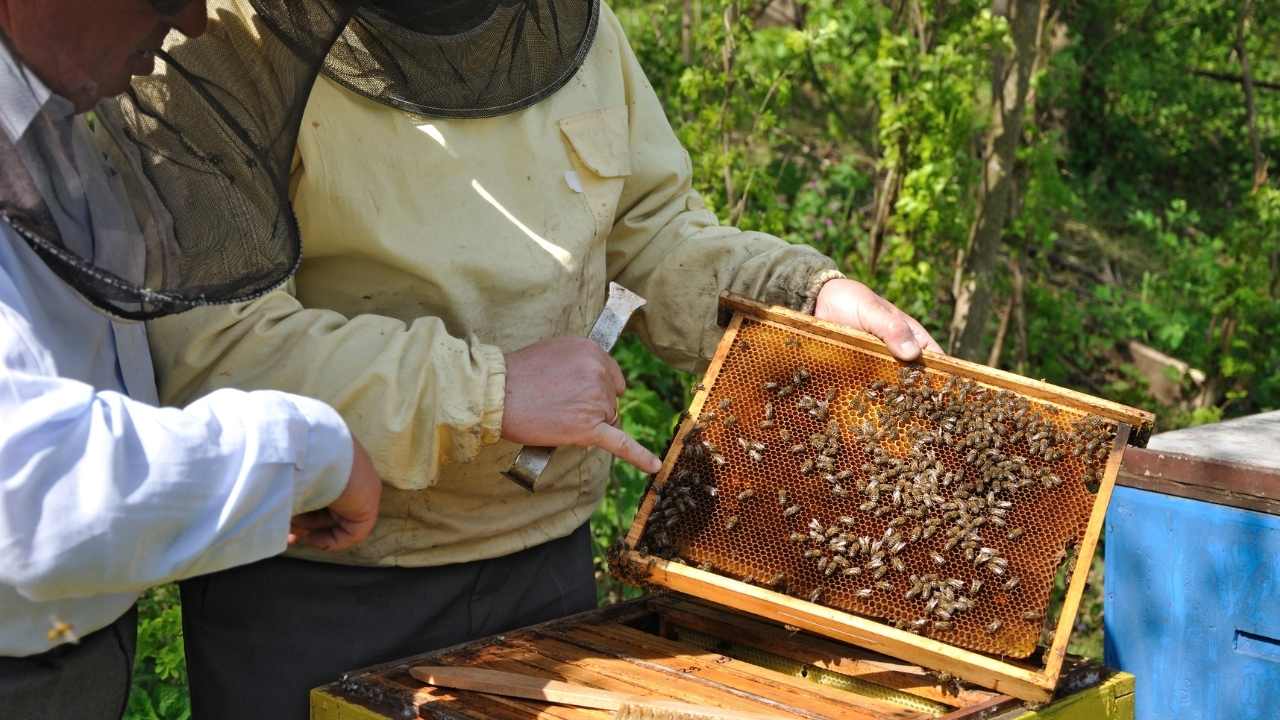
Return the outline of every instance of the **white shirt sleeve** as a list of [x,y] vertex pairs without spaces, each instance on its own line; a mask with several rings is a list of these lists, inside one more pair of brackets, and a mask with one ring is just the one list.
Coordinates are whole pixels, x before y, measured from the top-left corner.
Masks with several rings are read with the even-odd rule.
[[255,561],[284,551],[290,516],[329,505],[343,490],[352,464],[352,439],[340,416],[324,403],[277,392],[219,391],[183,409],[158,408],[55,374],[52,359],[16,307],[23,306],[20,298],[7,297],[0,282],[0,580],[34,602],[140,590],[149,586]]

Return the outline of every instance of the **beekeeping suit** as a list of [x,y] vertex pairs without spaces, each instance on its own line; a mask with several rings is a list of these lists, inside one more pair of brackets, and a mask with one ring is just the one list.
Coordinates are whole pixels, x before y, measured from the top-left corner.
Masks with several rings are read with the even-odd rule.
[[[293,155],[290,194],[304,246],[300,271],[286,289],[237,306],[201,309],[150,325],[161,396],[170,403],[220,387],[283,389],[324,399],[343,413],[387,483],[379,524],[368,541],[338,557],[291,550],[293,560],[201,585],[199,605],[214,617],[231,613],[202,601],[230,597],[289,575],[287,593],[312,583],[320,595],[324,577],[376,578],[377,593],[420,580],[423,594],[456,592],[426,568],[452,573],[461,564],[508,580],[449,580],[493,586],[468,596],[473,622],[453,622],[453,635],[422,629],[442,618],[386,608],[380,617],[403,615],[404,629],[374,649],[344,658],[345,669],[573,611],[595,603],[585,525],[605,492],[611,457],[600,450],[562,447],[532,495],[502,476],[519,446],[501,439],[506,368],[503,355],[554,336],[585,336],[605,302],[607,283],[615,280],[649,300],[628,328],[669,365],[688,370],[702,368],[718,342],[717,297],[724,290],[800,309],[834,273],[832,261],[809,247],[721,225],[691,185],[691,166],[612,11],[598,0],[465,1],[448,3],[380,2],[356,10],[329,53],[312,91]],[[306,11],[282,0],[218,0],[212,13],[232,47],[269,79],[273,63],[251,39],[266,27],[293,38],[310,22]],[[556,542],[573,544],[574,563],[534,560],[498,571],[482,563],[514,558]],[[260,608],[260,625],[237,615],[260,635],[292,622]],[[490,592],[530,598],[538,612],[508,608]],[[225,635],[230,630],[215,617],[188,620]],[[265,93],[241,98],[247,104],[272,102]]]

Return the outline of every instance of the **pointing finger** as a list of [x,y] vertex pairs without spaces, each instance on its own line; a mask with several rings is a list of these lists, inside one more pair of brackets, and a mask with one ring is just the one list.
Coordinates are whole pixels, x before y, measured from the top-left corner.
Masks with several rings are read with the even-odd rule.
[[596,426],[592,439],[591,445],[602,449],[632,465],[643,472],[650,473],[656,473],[661,467],[661,461],[652,453],[624,432],[608,424],[601,423]]

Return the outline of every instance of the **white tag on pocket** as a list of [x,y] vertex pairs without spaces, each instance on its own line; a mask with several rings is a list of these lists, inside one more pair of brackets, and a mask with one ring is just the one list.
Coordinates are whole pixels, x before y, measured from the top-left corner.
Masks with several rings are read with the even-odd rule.
[[565,174],[565,179],[568,186],[576,193],[583,193],[584,191],[580,177],[576,171],[569,170]]

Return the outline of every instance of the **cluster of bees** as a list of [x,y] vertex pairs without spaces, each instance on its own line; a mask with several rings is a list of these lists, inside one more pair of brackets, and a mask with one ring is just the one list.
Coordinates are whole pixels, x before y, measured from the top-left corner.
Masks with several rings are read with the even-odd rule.
[[[1051,467],[1069,456],[1081,461],[1087,471],[1086,483],[1099,481],[1114,438],[1114,425],[1091,415],[1063,430],[1024,397],[953,376],[935,387],[919,366],[903,366],[895,382],[876,380],[844,400],[834,384],[820,394],[809,389],[820,384],[805,367],[757,386],[765,399],[760,417],[740,418],[729,396],[698,417],[687,434],[674,472],[659,490],[639,550],[665,558],[678,556],[681,519],[705,501],[729,509],[717,515],[725,532],[741,527],[741,510],[751,504],[776,502],[779,522],[787,524],[793,550],[816,569],[824,584],[802,586],[781,572],[748,579],[819,603],[833,582],[864,602],[881,595],[895,607],[914,609],[894,622],[898,628],[918,632],[949,631],[960,616],[991,600],[991,587],[1009,596],[1022,585],[1000,547],[1014,547],[1026,532],[1010,520],[1023,488],[1057,489],[1064,482]],[[797,478],[770,478],[771,487],[746,487],[720,498],[717,477],[717,469],[730,464],[726,451],[708,437],[708,429],[718,422],[718,439],[731,438],[739,456],[754,464],[776,455],[788,458]],[[807,508],[789,494],[784,480],[798,480],[823,489],[834,501]],[[831,414],[841,400],[864,422],[842,426]],[[1030,609],[1010,618],[1040,627],[1043,612]],[[794,420],[786,425],[812,427],[812,433],[798,438],[778,421],[784,414]],[[850,507],[842,498],[856,503],[857,513],[831,516],[831,506]],[[990,636],[1000,632],[1006,621],[996,617],[982,626]],[[851,448],[866,462],[841,462]],[[884,527],[874,535],[866,534],[867,526]]]

